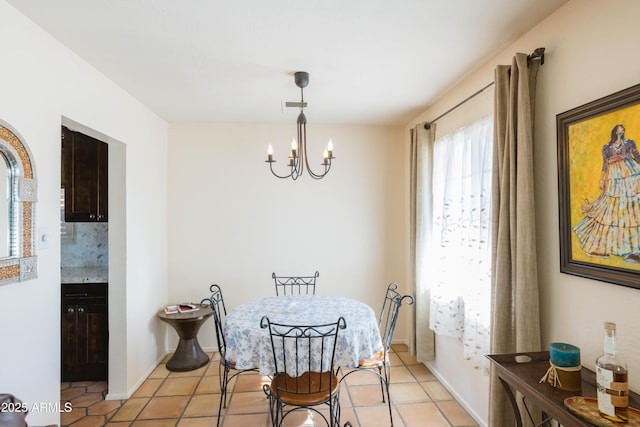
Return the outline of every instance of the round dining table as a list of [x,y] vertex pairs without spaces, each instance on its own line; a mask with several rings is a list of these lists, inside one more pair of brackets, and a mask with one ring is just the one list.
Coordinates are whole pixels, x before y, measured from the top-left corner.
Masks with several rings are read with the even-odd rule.
[[371,307],[357,300],[336,296],[306,295],[290,295],[257,299],[235,307],[228,313],[223,326],[226,342],[226,359],[235,362],[236,368],[241,370],[258,368],[261,375],[269,375],[275,372],[271,343],[268,328],[261,328],[260,324],[263,316],[267,316],[271,322],[295,325],[312,325],[332,323],[343,317],[346,322],[346,328],[339,331],[335,353],[335,365],[346,367],[357,367],[359,360],[372,357],[376,352],[382,351],[383,347],[375,313]]

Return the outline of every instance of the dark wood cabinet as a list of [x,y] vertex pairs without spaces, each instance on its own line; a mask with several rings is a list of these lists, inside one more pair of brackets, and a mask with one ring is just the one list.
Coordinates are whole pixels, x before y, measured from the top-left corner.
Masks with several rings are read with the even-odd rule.
[[107,380],[108,352],[108,331],[107,284],[102,283],[98,284],[62,284],[61,343],[61,378],[63,382],[80,381],[90,381]]
[[108,222],[108,144],[86,135],[69,129],[63,126],[61,131],[62,145],[62,175],[61,179],[64,192],[64,214],[66,222]]

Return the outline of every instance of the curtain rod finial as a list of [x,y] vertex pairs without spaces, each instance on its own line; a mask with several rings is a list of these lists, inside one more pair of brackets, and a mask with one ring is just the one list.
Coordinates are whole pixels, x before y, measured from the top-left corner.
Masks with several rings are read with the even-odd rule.
[[424,125],[424,129],[427,130],[429,130],[431,126],[431,123],[430,122],[426,122]]
[[544,65],[544,56],[545,48],[543,47],[539,47],[534,50],[529,56],[528,54],[528,60],[531,60],[536,58],[540,58],[541,63],[539,64]]

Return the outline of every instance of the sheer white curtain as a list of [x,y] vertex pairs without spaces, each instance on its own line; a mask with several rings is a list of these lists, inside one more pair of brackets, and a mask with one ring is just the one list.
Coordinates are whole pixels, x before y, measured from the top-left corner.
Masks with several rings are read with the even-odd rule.
[[491,209],[493,118],[487,117],[435,141],[433,153],[433,175],[432,190],[433,194],[432,231],[429,246],[429,258],[428,279],[431,288],[430,309],[430,327],[438,334],[459,338],[463,343],[464,357],[474,363],[474,367],[488,373],[488,362],[484,356],[488,353],[490,344],[489,330],[490,322],[491,265]]

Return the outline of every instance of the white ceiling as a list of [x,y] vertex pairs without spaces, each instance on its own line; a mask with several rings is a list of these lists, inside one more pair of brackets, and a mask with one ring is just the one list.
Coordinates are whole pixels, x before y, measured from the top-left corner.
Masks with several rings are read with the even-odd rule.
[[525,33],[568,0],[184,0],[6,0],[12,5],[167,121],[240,122],[278,123],[294,121],[298,110],[282,107],[285,101],[300,101],[300,90],[294,85],[293,72],[309,71],[310,83],[303,93],[309,104],[305,112],[310,123],[404,125],[424,110],[449,87]]

